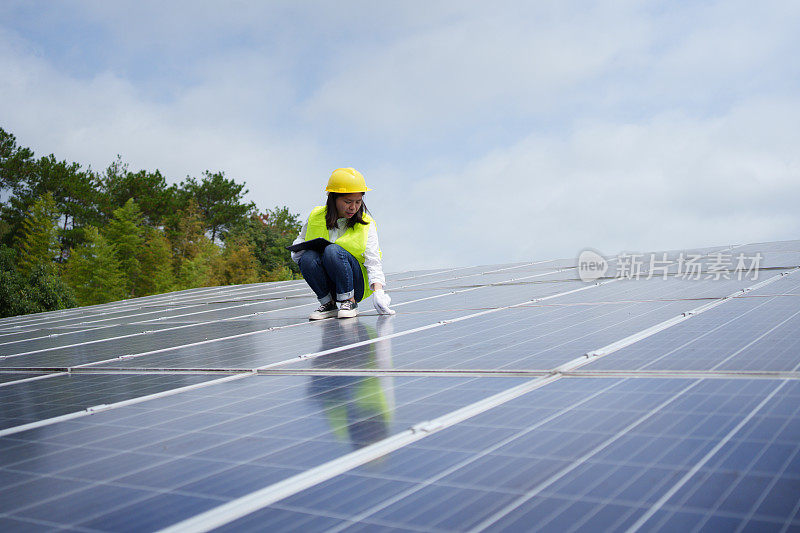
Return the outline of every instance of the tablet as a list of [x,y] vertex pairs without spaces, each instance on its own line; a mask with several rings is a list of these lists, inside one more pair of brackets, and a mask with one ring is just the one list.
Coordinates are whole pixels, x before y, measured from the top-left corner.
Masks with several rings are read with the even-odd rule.
[[303,250],[307,250],[311,249],[321,253],[324,249],[324,248],[333,243],[325,239],[321,238],[316,238],[311,240],[285,247],[288,251],[297,252]]

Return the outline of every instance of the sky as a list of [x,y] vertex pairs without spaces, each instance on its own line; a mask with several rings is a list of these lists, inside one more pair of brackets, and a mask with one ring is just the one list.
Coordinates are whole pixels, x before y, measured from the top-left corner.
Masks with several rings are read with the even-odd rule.
[[284,205],[302,216],[324,201],[324,186],[333,168],[353,166],[362,172],[372,190],[364,199],[377,222],[386,272],[575,257],[587,247],[609,254],[794,239],[800,235],[800,8],[797,1],[512,1],[490,2],[130,1],[3,0],[0,11],[0,127],[15,134],[19,145],[102,171],[119,155],[132,169],[161,170],[172,183],[211,169],[247,185],[250,199],[263,210]]

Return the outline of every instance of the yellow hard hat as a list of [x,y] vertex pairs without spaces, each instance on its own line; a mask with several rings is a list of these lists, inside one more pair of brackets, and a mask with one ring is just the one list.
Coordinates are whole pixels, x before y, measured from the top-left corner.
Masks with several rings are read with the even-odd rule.
[[366,186],[365,180],[362,174],[353,168],[348,167],[334,170],[329,179],[325,191],[337,193],[353,193],[370,191],[371,189]]

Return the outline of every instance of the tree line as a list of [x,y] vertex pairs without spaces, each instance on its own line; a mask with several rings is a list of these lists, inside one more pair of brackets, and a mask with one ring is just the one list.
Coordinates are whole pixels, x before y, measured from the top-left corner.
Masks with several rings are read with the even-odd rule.
[[19,146],[14,135],[0,128],[0,316],[9,316],[112,301],[198,287],[293,279],[300,273],[285,250],[300,229],[300,218],[286,207],[276,207],[261,214],[254,203],[243,200],[249,190],[221,172],[206,171],[198,178],[190,177],[170,186],[160,171],[131,171],[119,156],[102,172],[50,155],[36,158],[31,149]]

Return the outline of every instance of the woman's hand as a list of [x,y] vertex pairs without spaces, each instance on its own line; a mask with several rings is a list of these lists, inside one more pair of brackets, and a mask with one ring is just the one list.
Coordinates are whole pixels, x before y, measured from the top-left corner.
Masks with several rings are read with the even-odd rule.
[[373,303],[375,308],[379,314],[384,314],[391,315],[395,314],[395,311],[389,308],[391,300],[390,296],[383,291],[382,284],[376,283],[372,285],[374,289],[373,296]]

